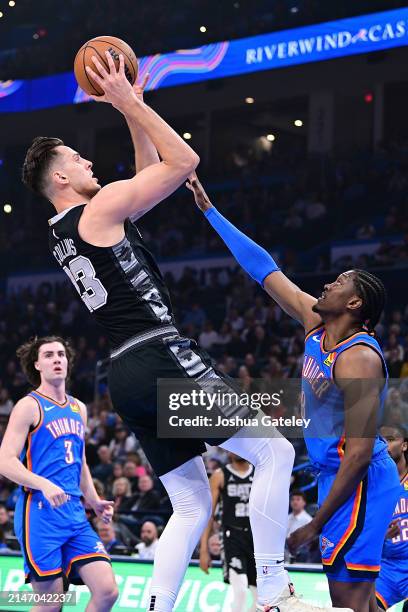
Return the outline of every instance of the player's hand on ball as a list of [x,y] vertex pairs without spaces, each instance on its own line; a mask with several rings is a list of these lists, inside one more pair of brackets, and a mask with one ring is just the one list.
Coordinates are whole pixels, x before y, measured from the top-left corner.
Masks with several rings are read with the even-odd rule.
[[105,523],[110,523],[112,520],[114,512],[114,502],[105,500],[99,500],[92,505],[94,511],[98,518],[99,518]]
[[67,502],[68,498],[67,494],[58,486],[47,480],[42,490],[44,496],[53,508],[57,508]]
[[209,569],[212,565],[212,561],[209,553],[208,550],[201,550],[200,548],[199,562],[199,566],[202,571],[207,574],[209,574]]
[[121,53],[119,57],[119,68],[117,72],[115,64],[108,50],[106,56],[109,67],[109,73],[96,56],[91,57],[95,66],[95,70],[86,65],[86,70],[88,74],[104,92],[104,96],[91,96],[92,99],[98,102],[108,102],[118,110],[124,114],[129,106],[135,98],[135,93],[132,86],[127,79],[125,73],[125,67],[124,58]]
[[193,192],[195,202],[199,209],[203,212],[207,210],[212,207],[210,200],[198,178],[194,171],[186,183],[186,187]]
[[303,545],[310,543],[312,541],[318,536],[319,532],[312,520],[310,523],[300,528],[295,531],[288,537],[287,542],[288,547],[290,552],[293,554]]
[[386,533],[386,539],[392,539],[400,535],[401,533],[399,520],[397,519],[391,522],[388,529]]

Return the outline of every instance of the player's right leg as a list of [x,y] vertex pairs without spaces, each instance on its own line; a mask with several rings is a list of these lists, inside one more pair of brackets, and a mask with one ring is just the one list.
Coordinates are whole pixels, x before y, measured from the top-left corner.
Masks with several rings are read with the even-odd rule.
[[[63,595],[64,591],[63,578],[59,577],[50,580],[42,581],[34,579],[31,580],[31,584],[34,592],[35,593],[48,599],[49,595],[52,594],[56,596]],[[62,603],[55,603],[55,605],[49,603],[43,606],[39,605],[35,605],[32,609],[32,612],[59,612],[62,607]]]
[[[245,428],[221,445],[221,447],[244,458],[255,466],[255,470],[249,502],[250,520],[254,544],[257,577],[258,607],[259,612],[290,612],[309,612],[338,611],[351,612],[350,608],[318,608],[298,599],[295,594],[284,566],[284,549],[287,530],[290,479],[295,455],[293,446],[276,430],[276,437],[266,438],[245,437]],[[253,436],[253,428],[248,435]]]
[[197,456],[160,477],[172,504],[173,513],[160,538],[155,556],[151,590],[150,610],[157,612],[173,612],[179,590],[193,552],[205,527],[210,519],[212,507],[209,483],[204,463],[201,456]]

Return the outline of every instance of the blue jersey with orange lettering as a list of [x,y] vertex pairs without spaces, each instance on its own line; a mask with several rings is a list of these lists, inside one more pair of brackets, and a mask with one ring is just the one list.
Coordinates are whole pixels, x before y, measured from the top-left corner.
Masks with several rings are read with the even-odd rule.
[[401,481],[401,493],[396,505],[392,520],[398,520],[400,531],[399,535],[391,539],[386,539],[383,548],[383,558],[390,559],[408,559],[408,471]]
[[[336,361],[339,355],[353,346],[360,345],[365,345],[370,347],[378,353],[382,360],[386,381],[380,394],[379,422],[382,415],[383,407],[387,391],[387,380],[388,376],[382,351],[376,339],[363,330],[338,343],[330,352],[324,349],[325,329],[323,325],[308,334],[305,341],[305,351],[302,375],[302,407],[303,415],[306,419],[310,419],[310,425],[304,432],[305,440],[311,462],[318,471],[337,472],[344,454],[345,439],[344,432],[344,394],[335,383],[333,374]],[[377,435],[374,445],[372,459],[376,458],[387,453],[387,443]]]
[[30,471],[49,480],[63,489],[65,493],[78,497],[82,495],[80,488],[80,484],[84,446],[84,425],[77,399],[67,395],[65,403],[61,404],[37,391],[32,391],[29,395],[37,401],[40,413],[40,418],[38,423],[28,434],[25,447],[22,452],[20,459]]

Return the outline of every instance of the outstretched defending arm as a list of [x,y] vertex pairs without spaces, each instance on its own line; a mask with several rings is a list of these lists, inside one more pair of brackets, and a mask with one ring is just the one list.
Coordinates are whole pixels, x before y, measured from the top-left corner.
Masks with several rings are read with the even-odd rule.
[[207,219],[220,236],[244,270],[265,289],[268,294],[280,305],[285,312],[300,322],[304,327],[308,331],[320,324],[321,320],[320,316],[312,311],[312,306],[317,302],[314,297],[302,291],[280,271],[279,267],[269,253],[240,231],[220,213],[211,203],[197,176],[193,174],[186,186],[193,192],[197,206],[202,210]]

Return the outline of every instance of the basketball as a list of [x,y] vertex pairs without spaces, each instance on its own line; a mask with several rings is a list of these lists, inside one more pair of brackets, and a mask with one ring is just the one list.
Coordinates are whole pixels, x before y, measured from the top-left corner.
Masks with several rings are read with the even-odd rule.
[[109,66],[104,52],[109,51],[115,63],[117,70],[119,66],[119,55],[123,53],[125,65],[125,73],[129,82],[133,85],[137,79],[138,69],[137,59],[134,52],[128,44],[122,40],[118,38],[110,36],[99,36],[88,41],[82,46],[76,55],[74,63],[74,71],[79,87],[89,95],[99,96],[103,95],[103,92],[88,74],[86,70],[86,65],[98,72],[92,60],[92,56],[96,56],[109,73]]

